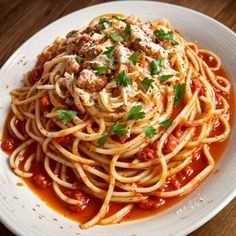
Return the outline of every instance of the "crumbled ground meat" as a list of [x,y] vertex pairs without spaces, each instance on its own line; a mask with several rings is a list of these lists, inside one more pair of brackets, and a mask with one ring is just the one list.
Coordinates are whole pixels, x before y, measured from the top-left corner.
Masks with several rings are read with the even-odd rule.
[[79,72],[80,66],[75,59],[76,58],[68,58],[66,62],[65,71],[67,72],[71,72],[75,74]]
[[78,32],[73,32],[75,33],[70,33],[72,34],[71,36],[69,35],[71,37],[68,37],[67,44],[67,49],[70,51],[68,52],[75,53],[79,53],[80,49],[84,46],[83,45],[89,41],[90,37],[88,34],[82,34]]
[[170,41],[166,40],[165,39],[162,43],[161,41],[161,45],[162,45],[164,49],[168,50],[171,49],[172,46]]
[[170,183],[175,189],[179,189],[181,186],[181,185],[177,177],[175,176],[177,175],[172,175],[174,176],[168,177],[170,181]]
[[31,167],[33,175],[32,180],[33,178],[34,183],[38,188],[42,188],[43,189],[49,187],[51,184],[51,180],[47,173],[46,172],[42,163],[33,163],[32,167]]
[[172,152],[177,145],[179,141],[179,138],[177,138],[172,134],[170,134],[167,139],[164,146],[164,153],[166,154]]
[[129,140],[129,135],[121,135],[123,136],[118,136],[119,142],[123,144],[125,143],[128,138]]
[[154,147],[149,145],[150,146],[148,146],[143,149],[139,151],[137,155],[140,160],[145,161],[151,160],[154,159],[155,155],[155,149]]
[[80,53],[84,55],[87,60],[92,60],[99,55],[100,51],[97,50],[97,46],[93,46],[88,48],[86,49],[88,50],[83,50],[81,49]]
[[68,135],[67,135],[63,137],[58,137],[56,138],[56,142],[63,147],[65,147],[71,143],[73,137],[74,136],[70,134]]
[[79,212],[83,210],[87,207],[88,204],[90,199],[89,198],[87,195],[78,190],[68,190],[64,192],[65,195],[71,198],[79,201],[79,203],[77,204],[67,204],[70,211],[75,212]]
[[45,112],[49,110],[51,105],[51,104],[50,100],[48,96],[42,96],[39,100],[39,104],[40,110],[41,112]]
[[77,79],[77,86],[82,89],[84,89],[90,92],[98,92],[102,90],[106,85],[108,81],[107,77],[104,75],[96,75],[94,71],[87,69],[83,69]]
[[33,180],[35,184],[38,188],[42,188],[43,189],[51,185],[50,184],[50,183],[46,177],[47,176],[45,176],[42,174],[38,173],[38,174],[33,175]]
[[7,138],[9,139],[4,139],[1,144],[1,147],[4,152],[9,152],[13,150],[14,150],[16,145],[14,144],[16,143],[13,138]]
[[165,204],[165,200],[162,198],[151,196],[149,198],[143,201],[138,203],[138,205],[141,209],[145,209],[146,210],[154,208],[158,208],[162,205]]

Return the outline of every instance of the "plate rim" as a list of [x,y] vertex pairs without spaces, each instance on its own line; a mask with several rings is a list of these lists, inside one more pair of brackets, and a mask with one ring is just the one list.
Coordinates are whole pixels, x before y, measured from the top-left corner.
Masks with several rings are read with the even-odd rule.
[[[53,21],[38,31],[23,42],[4,62],[0,69],[0,76],[8,67],[11,62],[24,46],[31,40],[35,37],[37,37],[40,33],[46,29],[50,28],[51,26],[57,22],[62,21],[66,18],[71,16],[81,11],[86,11],[95,8],[99,5],[115,5],[130,4],[130,3],[134,4],[142,2],[162,5],[175,7],[179,9],[183,9],[198,15],[216,24],[220,27],[227,31],[236,39],[236,33],[225,25],[217,20],[203,13],[193,9],[184,6],[180,6],[176,4],[162,2],[154,1],[147,1],[143,0],[139,1],[138,0],[134,1],[130,0],[131,1],[115,1],[100,3],[90,6],[85,7],[74,11]],[[188,234],[192,232],[204,224],[211,219],[218,213],[231,201],[236,197],[236,188],[230,191],[228,195],[220,204],[207,214],[201,219],[199,221],[189,225],[186,229],[183,229],[175,235],[184,235]],[[17,235],[22,235],[30,232],[23,232],[17,229],[17,224],[11,224],[7,218],[3,216],[4,211],[3,213],[0,213],[0,222],[5,226],[12,232]]]

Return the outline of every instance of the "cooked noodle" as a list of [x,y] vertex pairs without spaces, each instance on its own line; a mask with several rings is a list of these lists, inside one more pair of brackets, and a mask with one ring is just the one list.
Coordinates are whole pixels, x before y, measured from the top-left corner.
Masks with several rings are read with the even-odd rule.
[[[229,93],[231,85],[227,79],[214,73],[221,67],[220,58],[212,52],[201,49],[194,43],[185,41],[180,34],[174,31],[167,20],[162,19],[152,23],[141,21],[137,16],[109,15],[98,16],[90,22],[87,28],[70,32],[65,38],[58,38],[40,54],[35,68],[24,76],[24,87],[14,89],[11,93],[13,115],[8,127],[21,144],[10,155],[10,166],[17,175],[26,178],[32,178],[33,174],[31,165],[42,162],[57,197],[68,204],[84,207],[81,200],[67,194],[66,190],[73,191],[77,190],[82,194],[104,200],[100,210],[93,218],[79,226],[84,229],[100,224],[104,225],[118,222],[140,202],[145,203],[152,197],[166,198],[183,195],[193,190],[214,168],[215,162],[209,150],[209,143],[224,141],[229,136],[230,128],[227,116],[229,107],[227,100],[220,93]],[[204,169],[188,182],[174,190],[169,190],[164,187],[168,179],[186,168],[198,154],[204,155],[208,165]],[[105,217],[110,202],[124,203],[124,207],[109,217]],[[217,122],[223,127],[221,134],[210,135]],[[209,67],[201,55],[208,56],[214,63],[214,67]],[[71,182],[67,177],[67,172],[72,172],[78,180]],[[34,147],[35,153],[26,152],[30,147]],[[16,122],[24,124],[23,130]],[[131,110],[136,110],[132,118]]]

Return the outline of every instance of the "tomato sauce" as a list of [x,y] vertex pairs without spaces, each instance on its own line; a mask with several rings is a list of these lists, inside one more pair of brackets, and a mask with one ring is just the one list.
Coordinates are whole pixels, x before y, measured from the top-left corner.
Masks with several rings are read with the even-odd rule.
[[[50,184],[44,188],[38,188],[33,179],[24,179],[25,182],[30,189],[39,196],[41,200],[45,202],[49,206],[64,216],[73,220],[81,222],[85,222],[87,221],[97,214],[103,202],[101,200],[90,197],[87,207],[79,213],[71,211],[67,204],[61,201],[55,194]],[[162,188],[168,191],[177,189],[187,183],[207,166],[207,160],[201,152],[198,156],[194,157],[192,162],[183,170],[172,177],[167,179],[167,184]],[[157,198],[158,204],[158,208],[143,209],[146,207],[139,207],[138,203],[134,208],[123,220],[132,220],[150,216],[162,211],[172,206],[185,197],[182,196],[163,199]],[[10,140],[8,141],[3,141],[2,146],[3,150],[9,153],[17,147],[20,143],[11,136],[8,130],[8,124],[12,115],[10,112],[7,117],[3,134],[2,140]],[[216,162],[221,155],[226,147],[228,140],[222,142],[210,144],[210,152]],[[230,105],[229,116],[229,122],[231,127],[232,127],[235,105],[235,101],[232,87],[230,94],[221,94],[226,98]],[[125,204],[115,203],[110,203],[108,212],[105,214],[108,216],[113,214],[122,208]],[[175,106],[174,111],[171,118],[176,117],[182,109],[181,103],[180,106]],[[220,124],[212,131],[211,135],[218,134],[222,128]],[[210,66],[214,66],[213,62],[208,59],[206,55],[202,55],[204,59]],[[218,75],[226,76],[222,68],[215,72]],[[32,147],[30,151],[35,152],[35,147]],[[71,136],[67,136],[65,141],[69,140]],[[60,143],[62,140],[58,138],[57,142]],[[45,170],[41,171],[43,175]],[[70,176],[74,176],[72,172]]]

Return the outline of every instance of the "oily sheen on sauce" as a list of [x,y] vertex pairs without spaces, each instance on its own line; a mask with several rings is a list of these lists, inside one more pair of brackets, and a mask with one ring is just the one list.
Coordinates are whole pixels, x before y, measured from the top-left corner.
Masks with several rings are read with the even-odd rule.
[[[204,178],[201,178],[190,186],[189,189],[185,190],[183,194],[174,194],[174,192],[191,182],[205,169],[207,169],[208,165],[212,168],[224,149],[227,142],[224,138],[220,138],[225,141],[222,141],[203,144],[204,150],[200,148],[197,152],[191,151],[191,161],[181,169],[175,174],[168,177],[164,174],[165,181],[158,190],[154,196],[150,192],[150,196],[144,196],[137,194],[137,198],[133,197],[132,199],[138,199],[138,197],[143,197],[147,200],[139,200],[134,204],[130,204],[132,211],[126,211],[123,217],[118,217],[117,212],[125,208],[126,203],[110,201],[104,212],[103,206],[105,201],[99,200],[96,196],[96,194],[90,194],[90,190],[85,188],[83,189],[86,193],[77,192],[73,190],[67,189],[63,186],[58,187],[56,181],[53,186],[47,172],[52,169],[55,172],[50,174],[54,176],[53,178],[57,178],[61,163],[57,163],[52,160],[47,162],[48,159],[44,162],[45,166],[39,161],[34,160],[37,147],[34,143],[29,146],[26,151],[21,150],[15,161],[13,156],[10,160],[13,171],[22,176],[23,177],[28,173],[23,173],[19,170],[23,169],[30,172],[28,176],[32,174],[33,178],[25,178],[25,181],[30,188],[42,199],[50,206],[71,219],[79,221],[82,223],[82,228],[88,228],[100,222],[106,225],[108,221],[102,221],[101,217],[93,218],[101,208],[102,218],[108,218],[115,213],[116,219],[114,223],[121,220],[129,220],[152,215],[174,204],[183,198],[183,196],[194,189]],[[110,64],[114,63],[113,51],[115,47],[119,48],[115,52],[115,57],[119,58],[119,69],[120,73],[115,77],[116,82],[116,86],[124,87],[131,86],[133,82],[130,79],[133,75],[132,73],[127,73],[128,70],[122,70],[122,68],[127,69],[124,62],[126,53],[135,50],[129,58],[132,63],[131,68],[136,65],[138,59],[140,64],[145,68],[147,55],[139,55],[140,51],[140,47],[147,54],[153,56],[152,52],[149,48],[150,44],[154,51],[161,45],[166,51],[173,49],[172,53],[176,52],[175,46],[182,43],[181,38],[178,34],[174,35],[173,31],[172,31],[168,22],[161,22],[151,25],[147,25],[152,29],[156,27],[158,28],[154,31],[154,36],[149,34],[147,41],[144,40],[138,37],[141,31],[138,27],[140,23],[138,19],[135,24],[135,20],[129,19],[122,19],[123,16],[116,16],[106,15],[106,17],[99,19],[98,24],[96,19],[90,23],[90,27],[96,31],[105,31],[108,23],[112,22],[114,29],[119,25],[118,30],[125,39],[125,40],[116,32],[112,31],[109,35],[113,42],[112,46],[107,47],[100,55],[106,55]],[[63,41],[56,41],[54,46],[49,47],[40,55],[35,68],[30,72],[28,77],[26,77],[26,84],[25,91],[29,90],[29,86],[33,85],[39,81],[43,81],[48,78],[47,76],[40,78],[43,75],[50,71],[53,67],[53,63],[58,64],[53,70],[52,77],[58,72],[55,68],[59,68],[59,73],[62,68],[67,68],[69,72],[78,73],[80,65],[82,65],[82,69],[76,83],[75,88],[77,92],[81,93],[81,89],[85,100],[88,93],[84,92],[89,89],[93,92],[100,92],[103,85],[99,84],[88,84],[90,82],[82,83],[90,72],[91,78],[98,76],[99,81],[106,84],[109,80],[104,74],[110,74],[114,69],[114,65],[110,65],[109,69],[104,66],[98,66],[91,58],[98,56],[94,55],[94,51],[87,51],[83,52],[91,61],[79,55],[75,59],[74,55],[68,57],[63,55],[65,48]],[[230,86],[230,85],[222,68],[222,67],[210,72],[222,79],[216,82],[211,76],[211,82],[217,87],[222,88],[222,90],[230,91],[226,93],[209,89],[212,93],[217,92],[217,96],[222,97],[217,101],[220,103],[225,100],[224,107],[221,111],[218,109],[215,114],[220,114],[222,122],[217,121],[216,117],[210,117],[211,121],[214,125],[207,137],[210,141],[212,137],[219,136],[226,127],[227,138],[231,125],[232,127],[234,96],[232,90],[229,90]],[[59,87],[54,86],[54,84],[40,84],[35,90],[41,91],[32,98],[33,102],[28,110],[35,110],[37,125],[39,130],[43,130],[40,117],[39,116],[40,112],[45,112],[44,114],[46,118],[51,118],[55,117],[55,111],[51,113],[47,113],[52,105],[56,104],[55,97],[51,94],[44,96],[51,89],[57,88],[58,93],[61,97],[66,98],[63,94],[63,89],[67,89],[71,94],[71,87],[64,84],[65,82],[64,77],[63,80]],[[180,95],[176,98],[176,93],[174,99],[178,99],[176,104],[170,101],[166,98],[163,99],[163,107],[167,103],[173,105],[171,112],[169,119],[165,120],[168,125],[159,122],[160,125],[165,128],[171,125],[171,120],[175,121],[183,109],[194,100],[197,96],[201,97],[206,91],[204,87],[209,86],[206,81],[202,80],[197,76],[195,71],[195,77],[191,76],[192,70],[192,66],[190,66],[187,77],[191,78],[189,96],[192,97],[188,102],[184,103]],[[18,131],[18,137],[25,132],[25,127],[29,129],[31,120],[28,120],[26,125],[18,119],[15,120],[15,128],[10,127],[15,114],[11,112],[6,120],[4,132],[3,136],[2,149],[7,152],[7,151],[11,152],[19,146],[25,144],[17,138],[14,129]],[[123,128],[127,128],[125,124],[114,124],[110,123],[107,130],[103,132],[101,137],[97,140],[97,144],[101,149],[109,135],[111,140],[108,139],[107,147],[112,146],[114,142],[124,144],[137,137],[137,133],[131,133],[130,136],[124,136],[129,132]],[[188,128],[195,121],[189,120],[190,123],[184,124],[184,121],[180,119],[177,126],[173,130],[174,135],[170,134],[168,135],[173,139],[167,139],[162,147],[159,151],[162,154],[168,155],[174,150],[181,135],[188,129],[190,133],[194,130],[194,134],[196,137],[201,136],[204,129],[207,134],[207,128],[199,128],[197,124],[196,127]],[[56,133],[59,135],[54,139],[47,138],[48,142],[43,142],[47,146],[51,141],[54,146],[52,149],[56,155],[60,153],[54,148],[56,148],[63,153],[68,153],[66,147],[74,137],[69,135],[60,135],[55,125],[62,127],[72,119],[68,118],[68,112],[66,117],[63,110],[57,110],[57,116],[63,116],[63,120],[55,122],[54,126],[52,126],[53,131],[45,132],[44,130],[44,135],[50,137],[49,133]],[[209,68],[216,68],[219,61],[215,55],[215,59],[210,52],[202,53],[196,49],[197,45],[190,43],[186,43],[186,50],[191,63],[196,67],[204,65],[203,74],[205,73],[204,70],[209,71]],[[161,87],[169,78],[173,78],[169,81],[174,83],[174,90],[183,86],[183,84],[175,84],[179,78],[173,74],[165,74],[159,77],[154,76],[162,72],[162,64],[165,58],[161,58],[158,60],[152,60],[150,64],[150,75],[148,71],[148,76],[153,76],[153,78],[160,80],[159,86]],[[147,145],[147,149],[136,151],[137,157],[142,161],[148,161],[148,158],[153,159],[155,145],[160,145],[159,141],[150,142],[144,139]],[[76,182],[82,185],[81,179],[77,179],[73,169],[62,165],[61,170],[61,175],[65,185],[68,184],[73,187],[71,183]],[[170,64],[165,64],[163,67],[166,71],[170,70],[172,73],[175,68],[184,74],[186,72],[184,69],[184,62],[180,63],[182,61],[173,57],[170,61]],[[20,94],[17,90],[12,93],[19,99],[13,99],[13,109],[14,113],[18,113],[22,108],[20,107],[18,112],[16,107],[26,103],[26,104],[31,102],[27,95],[22,101],[18,101],[22,98]],[[77,33],[73,31],[68,34],[68,42],[72,43],[68,47],[74,54],[74,51],[78,45],[74,45],[76,42]],[[155,132],[155,128],[150,126],[143,129],[137,126],[136,130],[144,130],[146,137],[150,139],[157,134]],[[131,194],[135,193],[135,189],[131,192],[123,192],[129,186],[122,183],[122,189],[116,186],[114,189],[120,196],[126,194],[126,196],[134,196]],[[84,108],[78,102],[74,104],[69,104],[70,108],[77,109],[82,113],[78,119],[86,119],[86,114],[84,115]],[[69,204],[64,196],[70,196],[67,198],[76,198],[82,203],[78,205],[74,204]],[[107,187],[103,187],[108,183],[100,183],[99,174],[93,181],[99,185],[101,190],[105,191]],[[144,97],[146,96],[144,92],[148,92],[149,87],[153,88],[150,83],[148,88],[146,83],[144,87],[144,78],[141,84],[143,87],[139,88],[142,92]],[[86,41],[88,36],[92,32],[89,27],[81,36],[79,33],[79,38]],[[92,124],[89,131],[88,127],[88,133],[84,141],[91,141],[86,139],[87,136],[92,135],[93,131],[89,132],[93,129],[97,131],[99,127],[95,123],[93,127]],[[39,146],[42,144],[41,138],[37,134],[37,129],[32,125],[35,134],[30,134],[35,136]],[[129,112],[126,122],[133,120],[138,120],[136,113],[131,116]],[[204,97],[198,100],[198,106],[201,106],[205,102],[211,103]],[[26,112],[24,114],[27,118],[34,119],[34,114]],[[84,168],[92,173],[97,170],[85,165]],[[134,34],[137,40],[132,41],[132,37],[131,30],[136,31],[136,35]],[[162,170],[169,164],[167,159],[164,164],[162,159]],[[92,34],[94,37],[93,41],[99,40],[99,34]],[[139,112],[140,117],[144,119],[144,113],[141,108]],[[78,147],[80,140],[78,139],[72,144]],[[119,92],[115,88],[110,94],[115,95]],[[23,164],[24,157],[30,161],[27,166],[24,162]],[[95,146],[95,150],[92,146],[89,150],[102,151]],[[87,156],[81,147],[80,153],[85,157]],[[171,165],[177,169],[175,161],[174,163],[170,163],[170,172],[171,170]],[[85,160],[85,163],[97,163],[92,160]],[[77,112],[69,110],[71,115],[75,116]],[[50,121],[44,125],[50,130]],[[63,173],[63,168],[67,168],[66,177]],[[53,51],[55,46],[60,48],[60,50],[55,50],[57,54]],[[117,161],[119,157],[115,156],[111,159]],[[192,117],[197,118],[194,113],[190,113]],[[43,146],[45,154],[48,147]],[[124,160],[123,165],[130,167]],[[146,82],[148,81],[155,82],[146,77]],[[61,66],[60,62],[63,62],[65,67],[60,67]],[[139,133],[140,139],[145,134]],[[141,105],[131,108],[139,109]],[[165,129],[159,130],[163,135]],[[76,148],[72,151],[75,152],[73,158],[75,158]],[[198,66],[197,60],[202,61]],[[67,86],[67,88],[60,89],[60,86],[65,87]],[[82,178],[85,183],[87,177]],[[125,41],[124,46],[119,44]],[[158,107],[155,105],[152,112]],[[103,175],[106,180],[107,173]],[[229,109],[225,104],[230,104]],[[173,68],[167,68],[171,64]],[[101,101],[98,101],[98,105],[101,105]],[[177,162],[177,166],[180,165],[178,159]],[[64,198],[64,202],[58,198]],[[67,78],[72,75],[66,74]],[[177,94],[182,93],[179,89]],[[170,90],[168,87],[167,90],[170,94]],[[66,164],[71,168],[70,163]],[[114,176],[111,173],[111,180]],[[217,104],[220,108],[222,104]],[[117,167],[117,171],[120,171],[119,167]],[[57,186],[57,191],[55,191],[55,186]],[[104,104],[105,98],[102,97]],[[184,130],[181,129],[185,124]],[[106,104],[109,110],[109,104]],[[100,133],[95,135],[99,137]],[[168,197],[162,197],[163,194]],[[82,177],[83,173],[79,172]],[[105,18],[109,16],[111,19]],[[71,128],[67,127],[67,131]],[[120,127],[118,130],[114,128]],[[13,167],[17,165],[17,169]],[[209,175],[209,167],[207,172]],[[110,186],[112,190],[112,182]],[[174,197],[170,197],[172,193]],[[146,41],[149,44],[145,45]],[[211,113],[206,115],[211,116]],[[132,116],[136,115],[135,119]],[[179,62],[175,64],[176,60]],[[229,86],[225,88],[226,84]],[[193,140],[192,143],[197,142]],[[58,58],[55,56],[60,55]],[[96,118],[94,123],[97,122]],[[227,126],[228,122],[230,127]],[[125,23],[119,23],[121,22],[127,22]],[[111,83],[110,86],[114,86]],[[135,104],[138,101],[134,101]],[[39,153],[37,150],[37,156]],[[104,94],[100,96],[105,96]],[[36,100],[35,105],[34,100]],[[107,171],[106,166],[105,169]]]
[[[34,181],[30,178],[29,179],[25,178],[24,181],[29,188],[43,201],[51,208],[58,212],[64,216],[71,219],[82,223],[87,221],[95,215],[102,205],[102,201],[96,198],[91,198],[86,210],[80,213],[74,212],[68,209],[68,206],[61,201],[61,200],[57,198],[51,186],[44,189],[39,188],[36,186]],[[125,216],[123,220],[126,221],[138,219],[154,215],[174,205],[187,196],[185,195],[165,199],[165,202],[157,208],[144,209],[137,206],[126,216]],[[193,171],[190,176],[185,176],[185,179],[179,177],[178,180],[181,184],[187,182],[195,176],[202,170],[206,167],[207,164],[205,159],[200,155],[197,159],[197,161],[191,163],[190,165]],[[216,162],[219,159],[227,145],[228,140],[217,143],[210,144],[210,151]],[[231,104],[228,115],[229,119],[229,123],[232,128],[232,124],[234,116],[234,93],[231,89],[231,92],[227,95],[223,93],[222,94],[225,98]],[[124,204],[110,202],[108,212],[107,210],[106,216],[109,216],[113,214],[123,207],[124,207]],[[11,139],[12,137],[8,131],[8,119],[9,121],[12,113],[9,113],[5,123],[3,135],[1,140]],[[222,67],[213,73],[228,78]],[[206,63],[210,66],[214,66],[214,61],[209,60],[209,56],[202,55]],[[217,126],[211,133],[212,136],[220,132],[222,126]],[[176,111],[172,113],[178,113],[180,108],[176,106]],[[35,152],[35,148],[31,148],[31,153]],[[15,144],[19,141],[15,139]]]

